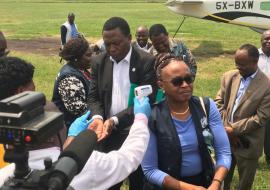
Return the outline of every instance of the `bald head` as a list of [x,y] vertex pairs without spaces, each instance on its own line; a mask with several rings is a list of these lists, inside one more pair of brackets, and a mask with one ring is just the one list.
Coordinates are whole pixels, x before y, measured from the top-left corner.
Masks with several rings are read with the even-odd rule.
[[235,60],[236,68],[238,69],[240,74],[245,78],[250,76],[257,71],[257,64],[259,57],[259,53],[257,47],[254,46],[250,44],[245,44],[242,46],[236,51],[235,56]]
[[268,56],[270,56],[270,30],[265,30],[267,31],[264,31],[261,37],[261,42],[262,50],[264,53],[265,54]]
[[149,36],[149,32],[147,27],[145,26],[139,26],[136,31],[136,34],[135,35],[138,45],[143,48],[144,47],[147,45],[148,40]]
[[136,31],[136,33],[141,32],[148,32],[148,28],[147,27],[142,25],[143,26],[139,26]]

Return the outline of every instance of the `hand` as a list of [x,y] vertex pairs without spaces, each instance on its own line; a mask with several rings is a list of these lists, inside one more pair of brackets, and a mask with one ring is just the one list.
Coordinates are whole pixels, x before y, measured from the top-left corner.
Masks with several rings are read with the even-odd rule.
[[233,128],[231,127],[225,127],[225,129],[227,133],[229,136],[234,135],[233,130]]
[[147,97],[143,97],[143,98],[139,100],[135,97],[134,100],[134,114],[140,113],[144,114],[148,117],[150,117],[151,112],[151,108],[149,102],[149,98]]
[[229,138],[230,143],[232,147],[237,148],[239,143],[239,138],[236,136],[235,135],[233,132],[233,128],[231,127],[225,127],[226,132]]
[[100,138],[102,137],[103,129],[103,120],[98,118],[94,119],[93,119],[92,123],[88,126],[88,129],[90,129],[94,131],[96,134],[99,142],[101,140]]
[[73,122],[69,128],[68,132],[68,136],[77,136],[80,132],[84,131],[87,127],[92,121],[92,118],[91,120],[87,120],[90,114],[90,111],[87,111],[85,114],[78,118]]
[[104,139],[105,138],[110,135],[112,131],[114,126],[114,122],[113,119],[109,118],[111,119],[108,119],[104,122],[103,127],[103,132],[100,140]]

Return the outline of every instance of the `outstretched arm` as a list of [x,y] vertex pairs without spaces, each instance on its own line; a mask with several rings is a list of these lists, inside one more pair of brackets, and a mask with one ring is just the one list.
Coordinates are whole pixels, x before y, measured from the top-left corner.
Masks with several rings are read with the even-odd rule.
[[92,119],[88,120],[88,118],[91,112],[89,111],[88,110],[85,114],[75,120],[71,125],[68,131],[68,137],[65,142],[63,146],[63,149],[65,149],[73,140],[79,133],[87,129],[88,125],[92,122]]
[[87,189],[87,190],[91,189],[100,190],[107,189],[113,185],[121,181],[127,177],[130,173],[137,169],[143,158],[149,139],[149,133],[147,125],[148,121],[147,116],[151,115],[150,114],[151,110],[147,97],[141,104],[136,99],[134,109],[135,119],[127,138],[121,147],[118,151],[112,151],[107,154],[95,151],[93,153],[80,174],[73,179],[71,186],[76,189]]

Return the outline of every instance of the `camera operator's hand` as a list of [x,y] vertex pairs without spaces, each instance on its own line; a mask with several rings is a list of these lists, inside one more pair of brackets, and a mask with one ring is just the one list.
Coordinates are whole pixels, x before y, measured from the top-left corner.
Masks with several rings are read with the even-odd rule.
[[151,112],[151,108],[149,102],[149,98],[147,97],[143,97],[143,98],[139,100],[135,97],[134,100],[134,114],[136,114],[140,113],[144,114],[148,117],[150,116]]
[[71,125],[69,129],[68,134],[69,138],[71,136],[77,136],[78,134],[86,129],[87,129],[88,125],[92,122],[92,118],[91,120],[87,120],[91,112],[89,111],[88,110],[85,114],[75,120]]

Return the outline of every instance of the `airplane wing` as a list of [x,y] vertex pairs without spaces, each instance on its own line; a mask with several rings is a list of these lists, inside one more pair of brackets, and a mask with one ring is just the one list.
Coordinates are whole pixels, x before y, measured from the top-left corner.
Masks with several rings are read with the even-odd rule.
[[178,4],[202,4],[203,2],[204,1],[196,0],[168,0],[166,3],[167,6]]

